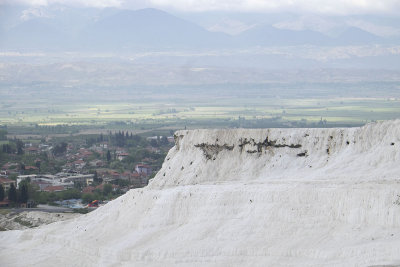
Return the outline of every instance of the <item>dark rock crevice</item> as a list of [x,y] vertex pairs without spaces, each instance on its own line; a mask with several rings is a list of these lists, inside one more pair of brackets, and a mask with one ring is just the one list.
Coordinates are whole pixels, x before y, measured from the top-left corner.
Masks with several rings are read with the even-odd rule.
[[[253,138],[247,139],[249,138],[240,138],[238,147],[240,148],[240,152],[242,152],[246,145],[250,145],[252,149],[246,150],[246,153],[253,154],[257,153],[261,153],[269,148],[282,148],[286,147],[296,149],[303,147],[301,144],[283,144],[279,143],[275,140],[269,140],[268,135],[265,140],[260,142],[256,142]],[[217,155],[222,151],[226,150],[230,151],[234,149],[234,145],[222,144],[224,145],[202,143],[194,145],[194,146],[201,149],[203,153],[207,160],[215,160]],[[304,155],[299,155],[302,156]]]
[[245,152],[249,153],[256,153],[256,152],[260,153],[264,150],[270,147],[277,148],[289,147],[290,148],[302,148],[301,144],[277,144],[277,140],[269,140],[268,135],[265,140],[261,142],[257,142],[252,138],[249,139],[245,138],[241,138],[239,141],[239,147],[241,152],[242,152],[244,147],[249,144],[256,147],[258,149],[254,150],[249,150]]
[[196,147],[201,149],[206,158],[206,159],[210,160],[211,159],[215,159],[215,155],[216,157],[221,151],[226,150],[230,151],[233,150],[234,146],[235,145],[228,146],[230,145],[224,144],[225,145],[211,144],[202,143],[200,144],[193,145]]
[[298,153],[297,156],[298,157],[304,157],[308,156],[307,151],[303,151],[305,152]]

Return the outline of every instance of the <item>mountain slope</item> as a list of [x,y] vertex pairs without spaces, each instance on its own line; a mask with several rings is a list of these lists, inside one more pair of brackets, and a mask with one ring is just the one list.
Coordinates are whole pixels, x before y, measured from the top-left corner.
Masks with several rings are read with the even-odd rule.
[[0,44],[2,48],[23,49],[84,50],[118,51],[122,49],[143,48],[147,49],[190,48],[212,48],[224,46],[229,46],[231,37],[222,33],[212,33],[194,24],[157,9],[144,9],[135,11],[129,10],[119,10],[107,9],[97,14],[92,10],[88,8],[88,17],[68,9],[63,13],[54,11],[56,15],[44,18],[35,18],[24,21],[4,31]]
[[385,43],[386,41],[382,38],[355,27],[349,27],[347,29],[334,39],[333,44],[340,45],[353,45],[372,44]]
[[176,146],[169,152],[162,168],[147,188],[134,190],[89,214],[74,220],[52,224],[35,230],[5,232],[0,235],[0,258],[4,266],[52,266],[56,265],[93,266],[164,266],[168,265],[247,266],[322,266],[361,266],[395,264],[400,264],[400,200],[398,195],[400,191],[400,120],[366,125],[362,128],[340,129],[311,129],[209,130],[181,131],[176,133]]
[[56,47],[65,47],[65,43],[69,43],[68,37],[65,33],[60,30],[55,24],[54,26],[52,19],[44,18],[35,18],[20,24],[10,30],[5,32],[3,42],[6,46],[11,47],[14,49],[33,49],[52,49]]
[[270,45],[277,46],[300,45],[310,44],[308,45],[324,45],[329,44],[330,38],[320,33],[308,30],[297,31],[284,29],[279,29],[272,26],[267,25],[265,26],[259,26],[248,30],[242,33],[236,37],[239,43],[247,46],[249,45],[272,46]]
[[199,26],[178,18],[160,10],[154,9],[143,9],[135,11],[125,10],[100,20],[85,29],[82,35],[82,39],[91,47],[96,48],[118,49],[123,48],[208,48],[226,44],[230,38],[229,36],[221,33],[212,33],[207,31]]

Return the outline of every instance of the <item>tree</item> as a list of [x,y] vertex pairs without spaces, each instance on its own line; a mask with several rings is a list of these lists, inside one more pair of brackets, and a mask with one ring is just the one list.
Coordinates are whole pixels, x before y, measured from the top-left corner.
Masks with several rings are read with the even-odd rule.
[[0,183],[0,201],[3,201],[5,196],[5,193],[4,188]]
[[28,199],[29,199],[28,186],[26,183],[21,183],[19,187],[19,191],[20,195],[19,202],[23,203],[27,203]]
[[99,179],[98,174],[96,170],[92,171],[94,172],[90,172],[94,174],[93,180],[93,184],[96,185],[101,184],[102,180],[102,178],[100,178]]
[[86,139],[86,141],[87,147],[91,147],[92,145],[96,143],[97,140],[96,139],[92,137],[93,138],[90,138]]
[[7,140],[7,130],[3,129],[0,129],[0,140]]
[[151,139],[150,144],[152,147],[158,147],[159,145],[156,139]]
[[67,149],[68,144],[64,142],[62,142],[62,143],[55,146],[53,150],[54,155],[60,155],[65,153]]
[[23,149],[24,145],[24,143],[19,139],[16,140],[17,153],[18,155],[22,155],[24,153]]
[[130,185],[130,182],[128,180],[118,179],[116,183],[118,185],[121,187],[126,187]]
[[89,203],[96,199],[94,194],[93,194],[86,193],[82,195],[82,202],[85,203]]
[[111,154],[109,150],[108,149],[107,154],[106,158],[107,156],[107,161],[110,162],[111,160]]
[[15,151],[11,146],[10,144],[3,144],[3,148],[2,150],[4,153],[11,154]]
[[116,145],[122,147],[124,147],[126,142],[125,137],[125,135],[123,131],[119,131],[118,133],[115,133],[115,137]]
[[39,170],[39,174],[41,171],[41,162],[42,161],[39,160],[35,161],[35,165]]
[[103,187],[103,194],[105,195],[109,195],[112,191],[112,185],[110,184],[104,184]]
[[17,193],[14,183],[12,183],[9,190],[8,191],[8,199],[13,202],[16,202],[17,200]]
[[84,186],[84,183],[80,181],[74,181],[74,188],[81,190]]

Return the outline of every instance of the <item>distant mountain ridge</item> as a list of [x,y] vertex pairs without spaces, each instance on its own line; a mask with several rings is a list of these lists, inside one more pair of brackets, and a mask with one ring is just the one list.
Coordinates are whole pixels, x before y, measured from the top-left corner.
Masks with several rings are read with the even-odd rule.
[[11,27],[0,27],[0,48],[8,50],[20,49],[35,50],[79,50],[110,51],[154,49],[201,49],[250,47],[257,46],[328,45],[351,45],[384,44],[390,41],[396,41],[377,36],[357,28],[350,27],[336,38],[329,37],[319,32],[308,30],[294,31],[296,30],[279,29],[269,25],[260,25],[247,30],[236,36],[232,36],[221,32],[211,32],[193,23],[157,9],[148,8],[139,10],[108,10],[99,13],[99,16],[94,19],[82,19],[75,13],[65,15],[58,13],[54,16],[33,18],[22,22]]
[[[104,19],[98,21],[87,28],[84,32],[84,36],[82,36],[86,43],[92,46],[98,44],[110,49],[121,47],[124,48],[144,48],[148,47],[155,48],[170,47],[179,48],[205,46],[213,47],[226,44],[230,41],[230,36],[222,33],[212,33],[197,25],[171,15],[163,11],[155,9],[144,9],[136,11],[125,10]],[[100,43],[107,39],[109,43]]]

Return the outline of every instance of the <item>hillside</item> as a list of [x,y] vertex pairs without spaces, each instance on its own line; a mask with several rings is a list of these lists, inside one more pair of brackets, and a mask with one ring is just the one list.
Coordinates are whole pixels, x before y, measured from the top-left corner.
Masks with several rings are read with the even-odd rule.
[[400,264],[400,120],[369,124],[361,128],[333,129],[249,129],[180,131],[176,133],[176,143],[167,156],[162,168],[147,188],[134,190],[89,214],[73,220],[55,223],[32,230],[3,232],[0,236],[0,259],[3,266],[165,266],[169,265],[192,266],[206,265],[211,266],[322,266],[367,266],[371,265]]
[[83,32],[81,38],[77,41],[82,40],[88,44],[90,49],[101,49],[118,51],[119,49],[130,48],[141,48],[145,49],[152,48],[177,48],[190,47],[195,48],[210,47],[214,47],[220,44],[227,44],[230,40],[227,35],[220,33],[212,33],[207,31],[201,27],[157,9],[143,9],[135,11],[125,10],[100,20],[87,27]]

